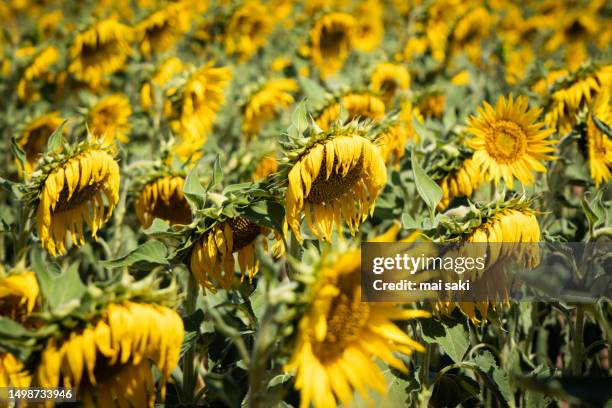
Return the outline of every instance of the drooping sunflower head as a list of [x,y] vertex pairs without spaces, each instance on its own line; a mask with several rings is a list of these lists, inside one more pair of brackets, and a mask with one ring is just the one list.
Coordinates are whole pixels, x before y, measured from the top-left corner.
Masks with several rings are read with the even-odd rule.
[[279,111],[285,109],[294,103],[294,98],[292,94],[298,90],[298,85],[296,81],[292,79],[277,79],[268,81],[251,94],[243,109],[243,116],[242,131],[247,138],[251,138],[259,133],[263,123],[275,117]]
[[425,351],[423,347],[392,322],[402,320],[429,316],[428,311],[400,309],[390,303],[361,303],[360,266],[360,252],[351,248],[342,254],[327,254],[316,268],[316,279],[309,291],[309,297],[306,309],[297,327],[297,334],[292,356],[285,369],[296,373],[295,387],[301,392],[301,406],[329,407],[341,404],[349,405],[355,392],[371,403],[368,389],[384,394],[387,388],[381,369],[372,358],[376,357],[397,370],[406,371],[404,364],[394,353],[411,354],[415,351]]
[[478,115],[468,118],[469,127],[468,131],[475,136],[467,144],[475,150],[473,158],[476,165],[481,168],[485,179],[494,180],[497,185],[502,178],[509,188],[513,188],[513,180],[517,179],[525,185],[533,184],[534,178],[532,171],[541,172],[546,172],[546,167],[540,162],[555,159],[551,154],[554,150],[555,141],[547,139],[555,131],[543,129],[545,123],[537,121],[542,109],[529,109],[527,97],[520,96],[514,100],[511,94],[508,99],[502,96],[498,100],[494,108],[485,101],[483,107],[478,108]]
[[381,121],[385,114],[385,104],[383,100],[377,96],[369,92],[362,92],[357,91],[346,93],[333,98],[316,114],[316,122],[319,127],[324,130],[329,130],[336,121],[340,119],[341,111],[341,106],[347,111],[347,121],[358,120],[370,120],[376,122]]
[[101,99],[91,108],[87,116],[87,123],[93,135],[97,138],[103,140],[106,145],[114,144],[116,139],[124,144],[128,142],[131,125],[129,119],[132,113],[131,106],[126,96],[122,94],[112,94]]
[[77,34],[72,43],[69,50],[69,56],[71,60],[68,70],[77,80],[90,83],[94,88],[101,83],[103,77],[119,70],[123,67],[126,59],[130,52],[130,44],[133,34],[132,29],[111,18],[99,21]]
[[264,179],[269,176],[276,173],[279,167],[275,154],[265,154],[259,161],[254,168],[252,172],[252,177],[253,181],[258,181]]
[[407,69],[402,65],[390,63],[381,63],[376,66],[370,80],[371,88],[375,91],[380,93],[387,106],[391,104],[393,98],[397,92],[406,91],[410,85],[410,76]]
[[79,246],[85,242],[84,223],[89,227],[94,237],[102,225],[109,219],[118,200],[119,180],[119,167],[108,147],[86,141],[79,144],[73,148],[68,148],[60,153],[47,154],[29,183],[28,201],[36,208],[36,219],[38,235],[44,249],[48,251],[52,256],[61,255],[66,252],[66,241],[69,232],[72,243]]
[[[612,110],[610,98],[610,92],[606,89],[601,92],[593,102],[590,113],[587,119],[586,133],[589,167],[592,179],[593,179],[597,188],[603,183],[608,183],[612,177],[612,140],[604,131],[602,124],[610,129],[612,126]],[[597,124],[596,120],[600,121]]]
[[24,364],[13,354],[9,352],[0,352],[0,387],[29,387],[31,383],[31,377],[24,366]]
[[32,313],[39,300],[39,285],[34,273],[30,271],[13,270],[6,276],[0,276],[0,316],[6,317],[14,321],[24,324]]
[[53,76],[51,69],[58,61],[60,57],[60,52],[56,46],[50,45],[41,50],[33,56],[26,68],[25,68],[17,85],[17,93],[19,100],[26,102],[32,102],[40,99],[40,95],[35,84],[39,81],[48,83],[53,81]]
[[310,33],[311,50],[310,50],[312,62],[319,70],[321,77],[325,78],[335,73],[342,68],[344,62],[354,45],[355,41],[355,32],[357,21],[350,14],[335,12],[323,16],[316,22]]
[[272,11],[264,4],[256,0],[247,0],[233,12],[226,29],[225,47],[229,54],[237,54],[242,61],[249,59],[256,52],[267,42],[267,38],[274,27],[275,21]]
[[46,148],[49,138],[54,131],[60,126],[63,121],[58,112],[52,112],[36,118],[26,124],[21,132],[20,136],[17,140],[17,144],[23,149],[26,155],[25,168],[20,170],[25,170],[25,174],[31,173],[35,168],[42,155]]
[[150,180],[144,185],[135,204],[136,214],[141,224],[144,228],[148,228],[156,217],[174,224],[189,224],[192,219],[192,211],[183,193],[184,177],[177,175],[160,175],[160,176]]
[[288,185],[285,197],[286,220],[297,238],[301,241],[300,225],[303,212],[309,229],[318,239],[331,241],[334,225],[341,231],[343,224],[347,224],[351,234],[355,234],[363,220],[373,211],[376,198],[386,182],[386,167],[380,151],[367,135],[365,130],[356,123],[352,123],[343,128],[313,135],[305,147],[294,154],[290,153],[291,158],[288,165]]
[[144,83],[141,88],[141,104],[144,109],[151,109],[155,104],[155,97],[154,88],[157,87],[163,89],[168,82],[172,79],[172,77],[183,71],[183,64],[179,58],[175,56],[172,56],[161,62],[151,77],[150,80]]
[[183,34],[189,30],[191,25],[191,16],[187,4],[179,2],[177,3],[171,3],[151,13],[136,25],[136,34],[139,39],[139,47],[142,54],[147,57],[154,53],[159,53],[169,49],[182,38]]
[[444,93],[438,90],[432,90],[418,96],[416,103],[417,106],[422,115],[428,118],[433,118],[438,119],[442,118],[446,102],[446,98]]
[[415,133],[411,122],[404,121],[400,118],[386,120],[374,128],[376,136],[376,143],[386,164],[392,164],[398,167],[400,159],[405,155],[405,147],[409,139],[418,140],[418,135]]

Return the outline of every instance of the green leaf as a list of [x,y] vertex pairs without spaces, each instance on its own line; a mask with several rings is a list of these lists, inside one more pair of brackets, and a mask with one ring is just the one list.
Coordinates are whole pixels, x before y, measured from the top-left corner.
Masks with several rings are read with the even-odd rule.
[[463,324],[452,321],[446,321],[443,323],[433,319],[422,319],[421,324],[423,335],[423,340],[430,344],[438,344],[442,349],[454,362],[458,363],[462,361],[464,356],[468,349],[469,345],[469,340],[468,333]]
[[590,201],[583,197],[581,201],[581,206],[586,216],[588,221],[591,228],[595,228],[605,219],[606,215],[605,209],[603,207],[601,200],[603,194],[603,190],[598,190],[594,197]]
[[198,169],[198,164],[196,164],[187,175],[185,181],[183,188],[183,192],[186,198],[190,204],[194,209],[200,209],[204,207],[204,203],[206,199],[207,190],[204,188],[200,182],[200,177]]
[[48,140],[47,145],[47,152],[53,152],[59,149],[62,144],[63,140],[63,130],[68,120],[64,120],[55,130],[51,135]]
[[417,222],[411,215],[407,213],[403,213],[401,217],[401,219],[402,225],[404,229],[415,229],[419,228],[419,226]]
[[21,169],[25,169],[26,158],[26,154],[24,150],[18,145],[15,138],[11,138],[10,141],[10,146],[13,153],[19,162],[21,167]]
[[412,119],[414,129],[417,135],[419,135],[422,139],[434,141],[437,139],[435,133],[431,130],[425,127],[425,125],[420,122],[417,118],[413,116]]
[[508,376],[506,372],[499,368],[492,354],[488,351],[484,351],[473,359],[473,361],[481,372],[487,375],[491,380],[489,386],[494,386],[500,393],[507,402],[512,401],[514,398],[513,394],[511,390]]
[[76,302],[76,306],[80,305],[80,300],[86,289],[78,273],[78,264],[72,264],[67,270],[62,272],[58,264],[44,261],[40,250],[33,250],[31,256],[32,266],[36,275],[42,295],[45,302],[51,310],[58,311],[67,306]]
[[416,159],[414,149],[412,152],[411,159],[414,177],[417,190],[419,194],[430,210],[431,217],[433,221],[434,212],[443,195],[443,192],[439,185],[432,180],[421,167]]
[[298,135],[298,136],[302,136],[308,127],[308,116],[306,103],[306,99],[303,99],[297,106],[292,114],[291,121]]
[[220,163],[220,159],[219,155],[217,155],[214,162],[213,166],[213,170],[211,179],[206,190],[208,191],[212,190],[216,187],[222,182],[223,176],[222,169]]
[[169,265],[169,264],[166,258],[168,252],[166,246],[160,242],[155,240],[150,240],[141,245],[124,256],[111,260],[101,262],[102,266],[110,269],[124,267],[126,266],[141,269],[148,268],[152,265]]
[[607,124],[602,121],[593,114],[591,115],[592,119],[597,128],[603,133],[607,135],[608,137],[612,138],[612,128]]

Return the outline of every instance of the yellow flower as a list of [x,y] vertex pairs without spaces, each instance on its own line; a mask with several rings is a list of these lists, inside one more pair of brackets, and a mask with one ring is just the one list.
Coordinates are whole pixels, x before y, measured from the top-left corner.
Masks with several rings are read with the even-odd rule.
[[226,30],[225,46],[228,54],[237,54],[242,62],[247,60],[264,45],[266,44],[268,36],[274,27],[275,21],[272,11],[264,4],[256,0],[248,0],[234,11],[231,17]]
[[429,117],[439,119],[443,116],[446,100],[444,94],[439,92],[434,92],[434,93],[421,97],[418,102],[418,109],[425,117]]
[[489,36],[496,18],[490,14],[485,7],[477,7],[464,15],[457,23],[454,30],[452,38],[452,46],[451,48],[453,52],[462,52],[466,54],[472,63],[476,64],[480,61],[481,55],[481,41]]
[[349,14],[343,13],[330,13],[319,19],[315,24],[310,33],[311,51],[311,58],[312,62],[318,69],[322,78],[326,78],[335,73],[342,68],[343,64],[354,45],[356,32],[356,21],[354,17]]
[[167,221],[171,224],[189,224],[192,219],[191,209],[182,191],[184,183],[184,178],[179,176],[164,176],[150,182],[145,185],[135,205],[136,214],[141,224],[144,228],[148,228],[155,217]]
[[[552,70],[547,73],[546,77],[542,78],[535,82],[532,86],[532,90],[538,94],[543,98],[546,97],[551,90],[551,88],[555,83],[558,80],[567,76],[569,72],[566,70],[563,69],[559,70]],[[546,124],[550,126],[549,122]]]
[[269,176],[277,172],[278,168],[278,162],[273,154],[271,154],[263,157],[259,162],[254,169],[252,173],[252,177],[253,181],[258,181],[264,179]]
[[468,120],[469,130],[475,137],[467,143],[475,150],[473,158],[476,165],[481,168],[485,178],[498,184],[502,178],[509,188],[513,188],[513,182],[515,178],[525,185],[531,185],[535,179],[531,171],[546,172],[546,168],[542,165],[541,161],[555,159],[549,154],[555,150],[550,146],[556,143],[547,137],[555,131],[542,129],[544,122],[536,122],[541,113],[541,109],[528,109],[528,98],[523,96],[519,97],[514,101],[511,94],[508,99],[502,96],[498,100],[494,109],[485,101],[483,107],[479,107],[477,117],[471,116]]
[[452,171],[438,182],[443,191],[443,196],[438,206],[438,210],[441,211],[447,208],[453,198],[457,197],[464,196],[469,198],[481,183],[482,179],[480,172],[480,168],[477,166],[472,158],[465,159],[460,167]]
[[361,93],[351,92],[341,97],[324,108],[318,115],[316,122],[319,127],[324,130],[329,130],[334,122],[340,118],[341,104],[348,113],[348,120],[361,119],[370,119],[375,122],[381,121],[385,114],[385,105],[382,99],[374,95],[367,93]]
[[380,44],[384,36],[383,7],[378,1],[368,0],[359,3],[354,13],[356,16],[360,16],[357,20],[354,43],[355,48],[365,52],[370,52],[375,50]]
[[244,109],[242,128],[244,135],[249,139],[259,133],[262,123],[275,117],[278,111],[286,108],[293,104],[294,99],[290,92],[295,92],[299,89],[296,81],[291,79],[278,79],[268,81],[257,91],[251,96]]
[[140,41],[139,45],[140,51],[145,57],[149,57],[153,53],[159,53],[169,49],[190,29],[191,23],[191,16],[186,4],[180,2],[169,4],[153,12],[136,25],[136,34]]
[[123,143],[127,143],[129,138],[129,133],[131,129],[131,124],[129,120],[132,110],[129,101],[125,95],[119,94],[112,94],[102,99],[92,107],[87,116],[87,121],[89,128],[94,136],[102,140],[108,145],[112,144],[117,140]]
[[20,100],[30,102],[35,101],[40,99],[40,95],[34,87],[34,81],[41,81],[52,82],[52,74],[49,72],[51,67],[59,61],[59,51],[57,47],[51,45],[44,48],[32,58],[32,60],[25,69],[17,85],[17,94]]
[[407,91],[410,85],[410,76],[407,69],[404,66],[391,63],[381,63],[376,66],[370,80],[371,88],[375,91],[381,93],[382,97],[388,107],[392,103],[393,98],[398,91]]
[[242,275],[241,282],[247,274],[251,283],[255,274],[259,271],[259,261],[256,255],[255,245],[257,237],[262,234],[266,235],[267,231],[258,225],[242,217],[236,217],[217,224],[207,232],[202,235],[193,248],[190,261],[190,267],[191,271],[204,290],[216,291],[217,285],[229,290],[234,282],[234,253],[237,253],[239,267]]
[[405,146],[409,139],[413,139],[418,142],[418,136],[414,131],[412,120],[413,119],[403,120],[400,114],[400,120],[394,120],[385,125],[378,133],[376,143],[386,164],[394,164],[395,166],[399,166],[399,162],[405,153]]
[[57,29],[64,18],[64,16],[61,10],[55,10],[50,12],[45,13],[40,16],[37,21],[37,27],[38,33],[41,38],[51,38],[56,33]]
[[527,71],[527,68],[534,59],[534,53],[530,47],[527,46],[511,50],[507,58],[505,69],[505,78],[509,85],[514,85],[523,80]]
[[39,288],[37,280],[34,273],[29,270],[24,272],[14,272],[5,277],[0,277],[0,315],[21,323],[25,323],[37,304],[39,296]]
[[466,86],[469,84],[470,80],[470,75],[468,71],[466,70],[462,70],[456,74],[451,78],[451,82],[453,85],[462,86]]
[[25,168],[25,173],[28,174],[33,171],[46,148],[48,140],[51,135],[61,124],[63,120],[57,112],[52,112],[34,119],[25,125],[20,137],[17,139],[17,143],[24,151],[26,155]]
[[554,33],[546,43],[545,48],[547,52],[552,52],[562,46],[566,46],[565,55],[566,60],[570,69],[577,69],[588,57],[586,45],[596,34],[599,30],[599,23],[597,15],[584,9],[573,12],[564,9],[560,11],[554,20]]
[[362,221],[373,211],[376,199],[386,181],[386,168],[380,151],[372,142],[350,128],[349,131],[337,135],[331,134],[305,151],[293,165],[288,175],[289,181],[285,197],[286,219],[298,239],[302,240],[300,232],[301,214],[304,213],[309,230],[319,239],[330,241],[334,223],[339,230],[344,222],[348,225],[350,232],[354,235]]
[[164,60],[159,66],[149,81],[143,84],[141,88],[141,104],[144,109],[149,109],[155,105],[153,88],[156,87],[163,88],[170,80],[175,75],[179,73],[183,70],[183,65],[181,61],[178,57],[173,56]]
[[598,119],[609,127],[612,126],[612,109],[610,105],[610,94],[607,89],[602,91],[593,103],[592,110],[588,116],[586,129],[588,150],[588,157],[591,176],[595,182],[596,187],[603,183],[607,183],[612,177],[612,140],[596,126],[591,115],[595,115]]
[[401,320],[428,317],[429,312],[418,310],[402,310],[389,303],[361,303],[360,266],[360,251],[351,250],[331,261],[325,258],[318,269],[316,284],[311,288],[309,305],[299,323],[297,337],[292,357],[284,369],[296,372],[295,386],[301,393],[300,407],[334,407],[340,404],[349,405],[355,392],[372,404],[368,389],[383,395],[387,392],[387,385],[381,369],[372,358],[376,357],[396,369],[407,372],[405,365],[394,353],[410,354],[414,351],[425,351],[423,347],[394,324],[392,320]]
[[73,243],[78,246],[84,244],[83,222],[91,229],[94,238],[101,226],[109,219],[118,200],[119,180],[119,166],[108,152],[100,148],[92,147],[73,156],[63,163],[57,164],[46,177],[41,188],[37,212],[37,226],[38,234],[43,246],[52,256],[61,255],[66,252],[65,240],[69,231]]
[[271,69],[276,72],[280,72],[291,65],[292,63],[291,59],[290,59],[286,57],[277,57],[272,61],[271,65]]
[[102,82],[105,75],[113,73],[123,68],[127,56],[131,53],[130,44],[132,37],[132,29],[113,19],[107,19],[98,22],[77,34],[69,49],[69,55],[71,60],[68,70],[77,80],[90,83],[94,89]]
[[225,102],[225,90],[229,84],[231,77],[231,70],[227,67],[214,67],[212,63],[208,63],[192,74],[181,89],[169,89],[165,95],[169,99],[176,93],[180,93],[180,98],[175,105],[168,99],[164,109],[172,130],[181,138],[176,150],[177,155],[184,160],[194,154],[205,142],[211,129],[217,113]]
[[29,387],[31,383],[31,378],[21,361],[17,359],[14,355],[8,352],[0,352],[0,387]]
[[154,407],[156,392],[151,370],[151,362],[161,371],[160,385],[161,397],[165,399],[165,384],[177,364],[184,332],[182,319],[174,310],[163,306],[126,301],[120,304],[110,304],[98,319],[76,329],[60,338],[53,337],[47,341],[34,375],[34,385],[41,387],[54,388],[62,386],[78,390],[78,398],[86,406],[106,408],[121,406]]

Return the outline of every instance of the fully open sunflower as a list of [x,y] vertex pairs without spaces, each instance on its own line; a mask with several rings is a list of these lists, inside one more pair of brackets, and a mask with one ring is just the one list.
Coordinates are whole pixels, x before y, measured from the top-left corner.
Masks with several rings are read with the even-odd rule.
[[389,303],[361,303],[360,266],[360,252],[355,250],[350,250],[342,255],[327,256],[317,268],[316,282],[310,290],[307,310],[299,322],[297,336],[292,357],[284,369],[296,372],[295,386],[301,393],[300,407],[334,407],[339,404],[350,405],[355,391],[367,401],[372,402],[368,390],[372,390],[384,395],[388,389],[380,367],[372,359],[376,357],[398,370],[406,372],[405,364],[394,353],[411,354],[415,351],[425,351],[423,347],[393,323],[393,320],[403,320],[429,316],[429,312],[418,310],[402,310]]
[[175,176],[167,175],[155,179],[145,184],[135,204],[136,214],[141,224],[144,228],[148,228],[155,217],[167,221],[171,224],[189,224],[192,219],[191,209],[182,191],[185,179],[181,176]]
[[34,169],[42,154],[45,151],[48,140],[52,133],[60,126],[63,121],[58,112],[51,112],[33,119],[24,126],[20,136],[17,140],[17,144],[23,149],[26,155],[25,168],[25,173],[28,174]]
[[410,76],[408,71],[404,66],[391,63],[381,63],[376,66],[371,76],[370,81],[371,88],[376,92],[380,93],[387,106],[390,106],[394,96],[399,91],[407,91],[410,85]]
[[291,93],[298,91],[298,85],[296,81],[291,79],[279,79],[268,81],[251,95],[244,108],[242,130],[246,137],[250,138],[258,134],[263,123],[275,117],[278,111],[285,109],[294,102],[294,98]]
[[536,122],[542,109],[528,109],[528,98],[520,95],[515,101],[511,94],[508,99],[502,96],[497,101],[495,109],[485,101],[483,107],[478,108],[478,115],[468,118],[469,130],[475,137],[467,143],[475,150],[473,158],[476,165],[482,169],[484,177],[498,184],[502,178],[509,188],[513,188],[513,182],[515,178],[525,185],[530,185],[534,182],[533,170],[540,172],[546,172],[546,168],[542,165],[542,161],[555,159],[549,154],[555,150],[550,146],[556,143],[548,138],[555,130],[544,130],[544,122]]
[[124,144],[128,142],[131,125],[129,119],[132,113],[132,110],[129,101],[125,95],[121,94],[112,94],[101,99],[91,108],[87,116],[87,123],[92,134],[104,141],[106,145],[114,144],[116,139]]
[[141,104],[144,109],[149,109],[154,106],[155,102],[154,88],[156,87],[163,88],[171,80],[173,76],[179,74],[183,69],[183,65],[180,59],[176,56],[172,56],[161,62],[151,77],[150,80],[144,83],[141,88]]
[[139,39],[139,48],[141,53],[147,57],[154,53],[159,53],[169,49],[182,38],[183,34],[190,30],[191,22],[191,15],[186,3],[177,2],[179,3],[171,3],[151,13],[136,25],[136,35]]
[[609,127],[612,126],[612,109],[610,103],[610,94],[608,90],[605,90],[598,95],[594,102],[587,120],[586,134],[587,138],[589,169],[596,186],[597,187],[603,183],[607,183],[612,177],[612,140],[596,124],[592,116],[594,116],[601,122]]
[[228,53],[238,55],[242,61],[247,60],[265,44],[269,35],[274,27],[275,21],[272,11],[264,4],[256,0],[248,0],[236,9],[230,18],[226,31],[225,46]]
[[165,397],[165,384],[177,364],[184,331],[182,319],[173,309],[164,306],[130,301],[107,304],[100,316],[67,333],[47,339],[34,375],[34,384],[39,387],[54,388],[60,386],[72,388],[86,407],[108,407],[125,406],[154,407],[156,392],[151,370],[152,363],[160,370],[161,397]]
[[60,55],[58,48],[51,45],[40,50],[32,59],[26,68],[25,68],[17,85],[17,94],[20,100],[30,102],[35,101],[40,99],[40,95],[36,89],[35,85],[36,81],[52,82],[53,76],[50,71],[51,67],[58,62]]
[[296,237],[301,241],[300,227],[302,212],[310,230],[318,239],[330,241],[334,224],[340,230],[344,222],[348,225],[351,235],[355,233],[362,221],[373,211],[376,199],[386,181],[386,170],[383,158],[378,148],[365,135],[361,129],[352,124],[342,129],[337,129],[312,137],[316,139],[291,162],[288,174],[288,185],[285,198],[286,218]]
[[319,127],[324,130],[329,130],[334,122],[340,118],[341,106],[348,112],[348,120],[371,120],[375,122],[381,121],[385,114],[385,104],[382,99],[377,96],[367,92],[350,92],[333,99],[324,107],[322,108],[316,116],[316,122]]
[[65,254],[66,250],[65,242],[69,231],[73,244],[80,246],[85,242],[83,224],[86,223],[94,237],[101,226],[109,219],[118,200],[119,180],[119,166],[107,148],[85,142],[66,152],[46,157],[41,165],[41,172],[31,180],[32,201],[37,207],[36,219],[38,235],[44,248],[53,256]]
[[356,31],[356,20],[350,14],[335,12],[323,16],[316,22],[310,33],[310,54],[312,62],[319,70],[321,77],[326,78],[340,70],[354,45]]
[[68,70],[77,80],[89,83],[94,88],[100,84],[104,76],[115,72],[123,68],[127,56],[131,53],[130,44],[133,34],[132,29],[111,18],[99,21],[90,26],[76,35],[69,49],[70,64]]

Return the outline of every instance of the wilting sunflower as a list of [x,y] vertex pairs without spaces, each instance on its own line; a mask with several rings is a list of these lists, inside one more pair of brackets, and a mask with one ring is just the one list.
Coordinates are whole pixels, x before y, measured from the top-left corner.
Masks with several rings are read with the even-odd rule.
[[212,63],[208,63],[191,74],[182,87],[169,89],[166,94],[167,99],[164,109],[165,114],[169,119],[171,129],[181,138],[176,150],[177,155],[183,159],[190,157],[204,144],[211,129],[217,113],[225,101],[225,91],[231,78],[231,70],[226,67],[214,67]]
[[463,196],[470,197],[479,186],[481,183],[481,179],[480,170],[471,158],[467,158],[462,162],[460,166],[452,171],[438,182],[443,191],[443,196],[438,206],[438,210],[443,210],[447,208],[453,198]]
[[184,183],[184,178],[180,176],[170,176],[168,175],[151,181],[145,185],[135,204],[136,214],[141,224],[144,228],[148,228],[155,217],[167,221],[171,224],[189,224],[192,219],[191,209],[182,191]]
[[351,250],[331,260],[329,255],[319,264],[316,282],[309,292],[310,300],[304,315],[299,323],[297,337],[292,357],[284,369],[296,372],[295,386],[301,393],[300,407],[334,407],[340,404],[349,405],[355,392],[368,401],[372,402],[368,392],[368,388],[383,395],[387,392],[387,385],[380,368],[372,358],[376,357],[398,370],[406,372],[405,364],[393,353],[411,354],[415,351],[425,351],[423,347],[393,323],[393,320],[401,320],[428,317],[430,313],[420,310],[402,310],[389,303],[361,303],[360,266],[360,251]]
[[383,158],[378,148],[356,128],[351,125],[346,128],[336,130],[323,134],[321,138],[304,150],[292,164],[288,176],[288,185],[285,198],[286,219],[298,240],[302,240],[300,232],[301,216],[303,212],[309,229],[318,239],[330,241],[334,224],[341,230],[343,222],[347,224],[351,233],[354,234],[363,220],[373,211],[376,199],[386,181],[386,170]]
[[56,33],[61,24],[64,19],[64,15],[61,10],[54,10],[43,14],[39,17],[36,23],[38,34],[41,38],[52,38]]
[[340,118],[341,107],[342,105],[348,114],[347,121],[358,119],[365,120],[369,119],[375,122],[381,121],[385,114],[385,104],[382,99],[370,93],[364,92],[350,92],[333,100],[317,113],[316,122],[319,127],[324,130],[329,130],[334,122]]
[[48,140],[51,135],[61,124],[63,120],[57,112],[52,112],[34,119],[26,124],[21,132],[21,136],[17,139],[17,143],[24,151],[26,155],[25,168],[25,173],[28,174],[33,171],[43,152],[45,151]]
[[360,2],[357,6],[354,15],[359,16],[356,21],[354,45],[356,49],[366,52],[374,51],[380,44],[384,36],[383,6],[377,1],[368,0]]
[[26,68],[25,68],[17,85],[17,95],[21,101],[33,102],[40,99],[40,95],[34,86],[36,81],[52,82],[53,76],[50,71],[51,67],[58,62],[60,54],[57,47],[52,45],[44,48],[34,56]]
[[438,91],[435,91],[422,95],[418,98],[417,105],[420,113],[421,111],[424,117],[431,118],[440,119],[443,115],[446,102],[446,98],[444,93]]
[[275,22],[272,10],[269,10],[267,6],[256,0],[248,0],[235,10],[230,19],[226,31],[225,46],[228,54],[237,54],[242,61],[247,60],[267,42],[267,38],[274,27]]
[[37,280],[34,273],[30,271],[14,271],[7,276],[0,278],[0,316],[9,318],[20,323],[25,323],[37,304],[39,295],[39,288]]
[[99,318],[85,324],[60,337],[52,337],[47,341],[34,375],[34,384],[41,387],[54,388],[61,386],[75,389],[85,406],[108,407],[125,406],[154,407],[156,392],[151,370],[152,362],[161,372],[160,384],[162,400],[165,396],[165,384],[178,361],[184,331],[182,319],[175,311],[164,306],[126,301],[122,303],[108,305]]
[[190,30],[191,22],[191,16],[190,11],[185,3],[177,2],[179,3],[171,3],[151,13],[135,26],[136,34],[139,39],[139,47],[140,51],[145,57],[149,57],[153,53],[159,53],[167,50],[180,40],[185,33]]
[[0,387],[29,387],[31,383],[31,377],[20,360],[12,354],[8,352],[0,352]]
[[566,47],[565,52],[565,60],[567,61],[569,69],[576,69],[589,58],[586,46],[590,39],[595,37],[600,28],[598,16],[596,14],[596,10],[589,10],[583,9],[578,11],[572,12],[565,10],[560,11],[554,20],[554,33],[546,43],[544,48],[548,52],[552,52],[556,50],[560,47]]
[[546,169],[540,161],[553,160],[554,156],[550,155],[554,150],[555,141],[547,139],[555,131],[542,129],[545,123],[536,121],[541,113],[541,109],[528,109],[528,98],[520,95],[515,101],[511,94],[508,99],[502,96],[497,101],[495,109],[485,101],[483,107],[479,107],[477,117],[472,116],[467,120],[470,127],[468,131],[476,136],[467,143],[475,150],[473,158],[476,165],[481,168],[485,178],[498,184],[502,178],[509,188],[513,188],[513,182],[515,178],[525,185],[530,185],[534,182],[533,170],[546,173]]
[[413,132],[412,123],[399,120],[390,120],[382,124],[376,133],[376,143],[386,164],[393,164],[398,166],[400,159],[405,155],[405,146],[410,138],[416,138],[417,134]]
[[133,34],[131,28],[120,23],[114,19],[106,19],[97,22],[77,34],[69,49],[69,56],[71,60],[68,70],[77,80],[89,83],[94,89],[101,83],[104,76],[115,72],[123,67],[127,57],[131,53],[130,44]]
[[155,100],[154,91],[154,87],[163,88],[170,80],[173,76],[179,73],[183,70],[183,65],[180,59],[176,56],[172,56],[163,61],[156,70],[149,81],[144,83],[141,88],[141,104],[145,110],[154,106]]
[[452,39],[451,49],[453,53],[461,52],[465,53],[472,63],[479,64],[481,57],[481,41],[489,36],[495,22],[495,17],[490,14],[485,7],[476,7],[464,15],[456,24],[453,32]]
[[223,222],[216,223],[212,228],[201,236],[193,248],[190,261],[190,268],[195,277],[203,288],[215,292],[217,285],[229,290],[234,282],[234,253],[237,253],[239,267],[242,274],[242,281],[247,274],[251,283],[254,276],[259,270],[259,261],[256,256],[255,243],[258,236],[267,232],[263,228],[243,217],[235,217]]
[[268,154],[263,157],[257,164],[253,170],[252,175],[253,181],[258,181],[263,179],[277,172],[278,168],[278,162],[274,154]]
[[407,91],[410,85],[410,76],[407,69],[401,65],[390,63],[381,63],[376,66],[370,80],[371,88],[375,91],[380,93],[387,106],[391,104],[393,98],[398,91]]
[[354,17],[349,14],[336,12],[325,15],[316,22],[310,33],[310,54],[312,62],[319,70],[322,78],[326,78],[335,73],[342,68],[343,64],[354,45],[357,23]]
[[52,256],[61,255],[66,252],[65,241],[69,231],[73,245],[81,246],[85,241],[82,224],[86,223],[95,238],[100,227],[109,219],[118,200],[119,180],[119,166],[108,149],[85,143],[80,145],[74,150],[42,164],[43,174],[32,182],[37,193],[37,213],[36,218],[38,234],[43,246]]
[[595,182],[596,187],[603,183],[607,183],[612,177],[612,140],[594,123],[593,116],[609,127],[612,127],[612,109],[610,105],[610,94],[608,90],[603,90],[593,103],[592,110],[588,117],[586,130],[588,150],[588,159],[591,176]]
[[121,94],[112,94],[102,99],[92,107],[87,116],[87,121],[89,128],[94,136],[101,139],[108,145],[113,144],[117,140],[123,143],[127,143],[129,138],[129,133],[131,129],[131,124],[129,120],[132,110],[129,101],[125,95]]
[[291,79],[279,79],[275,80],[271,80],[267,82],[255,92],[251,95],[244,109],[242,128],[243,133],[247,138],[251,138],[259,133],[262,123],[275,117],[279,110],[285,109],[293,103],[294,99],[291,93],[298,91],[298,85],[296,81]]

